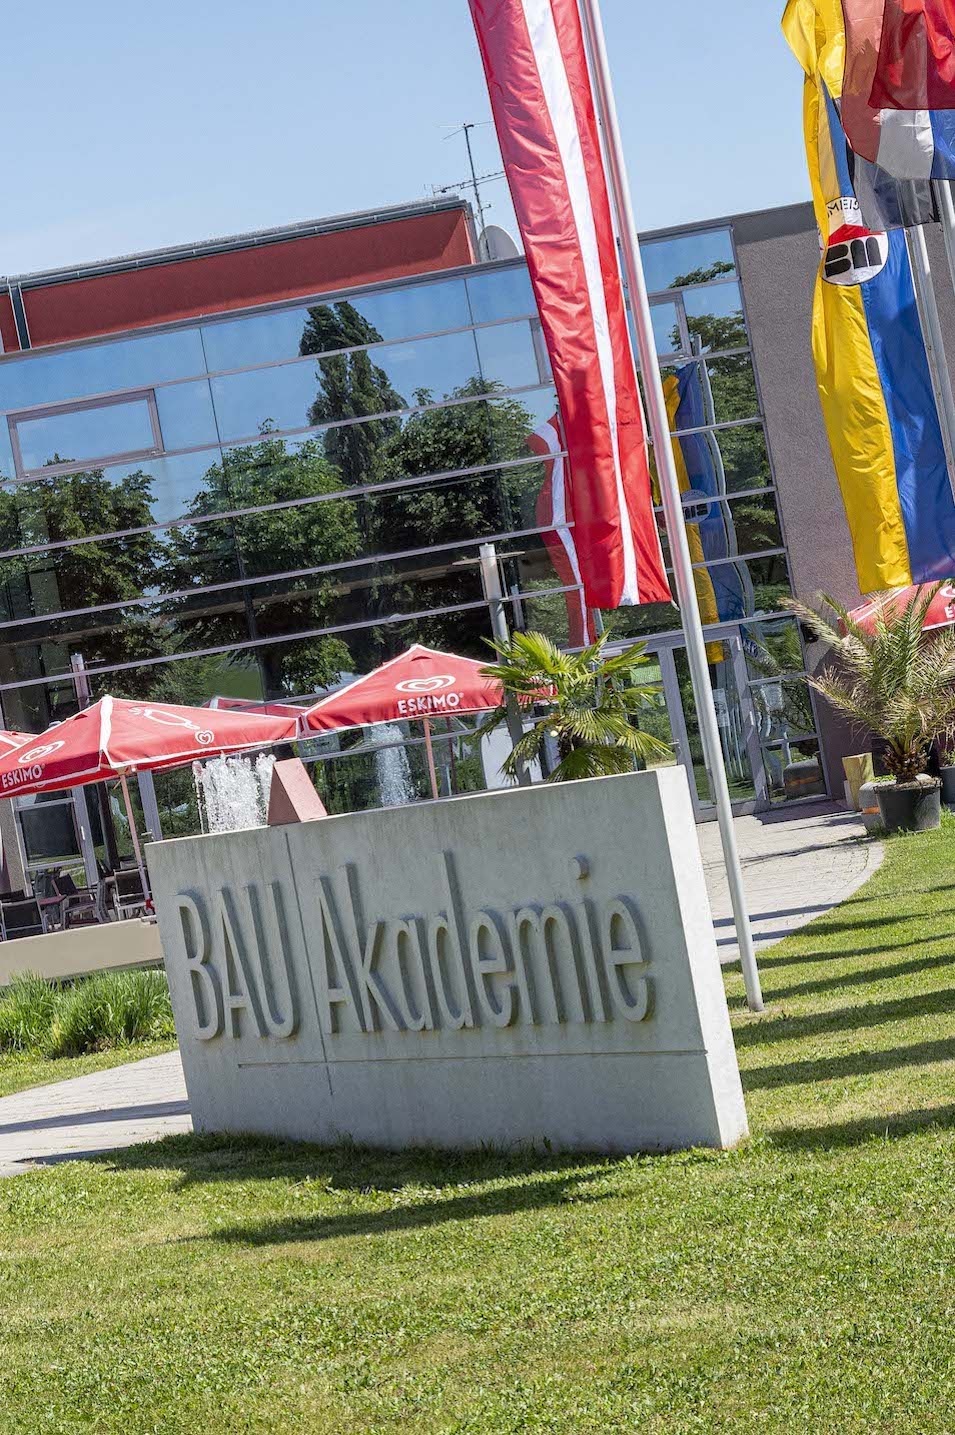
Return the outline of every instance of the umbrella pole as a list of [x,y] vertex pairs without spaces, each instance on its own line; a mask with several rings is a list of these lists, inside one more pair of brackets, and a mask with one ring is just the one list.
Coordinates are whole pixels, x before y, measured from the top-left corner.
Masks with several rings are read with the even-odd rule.
[[143,889],[144,898],[149,898],[150,893],[137,829],[126,774],[122,773],[120,778],[134,851]]
[[426,717],[423,721],[427,759],[430,778],[431,790],[433,799],[438,799],[439,795],[431,734],[430,720]]

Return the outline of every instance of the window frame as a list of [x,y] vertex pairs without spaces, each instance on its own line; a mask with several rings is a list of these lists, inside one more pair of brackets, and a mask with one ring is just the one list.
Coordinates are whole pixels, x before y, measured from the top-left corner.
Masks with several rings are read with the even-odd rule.
[[[155,389],[149,388],[119,393],[103,398],[84,399],[46,406],[40,409],[19,410],[7,413],[6,420],[13,457],[16,481],[59,476],[141,459],[155,459],[165,454]],[[19,432],[19,423],[31,423],[75,413],[130,405],[145,402],[153,438],[153,447],[131,449],[30,468],[24,465]]]

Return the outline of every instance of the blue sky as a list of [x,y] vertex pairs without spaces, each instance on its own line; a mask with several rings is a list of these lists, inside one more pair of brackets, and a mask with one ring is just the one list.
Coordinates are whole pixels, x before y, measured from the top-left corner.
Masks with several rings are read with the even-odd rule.
[[[421,197],[466,175],[463,139],[445,137],[462,120],[488,121],[489,111],[466,0],[168,0],[151,7],[110,0],[79,6],[72,0],[35,0],[32,5],[8,7],[4,17],[5,195],[0,272],[10,274]],[[779,0],[602,0],[640,226],[650,228],[805,199],[808,191],[801,141],[799,75],[779,35]],[[480,169],[499,168],[491,127],[474,134]],[[508,223],[506,186],[496,182],[487,188],[492,220]]]

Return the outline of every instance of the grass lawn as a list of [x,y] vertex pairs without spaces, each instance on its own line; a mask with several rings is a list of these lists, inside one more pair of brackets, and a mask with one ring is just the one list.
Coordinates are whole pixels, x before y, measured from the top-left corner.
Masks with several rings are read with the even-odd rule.
[[71,1058],[46,1059],[31,1053],[0,1053],[0,1097],[32,1087],[60,1081],[106,1069],[174,1049],[177,1042],[172,1041],[141,1041]]
[[728,978],[754,1138],[740,1151],[609,1160],[419,1154],[408,1158],[184,1138],[91,1163],[74,1163],[0,1183],[0,1429],[14,1431],[181,1432],[470,1432],[773,1431],[955,1431],[955,825],[936,835],[890,842],[885,866],[855,898],[774,949],[761,961],[770,1009],[762,1019],[744,1013],[738,973]]

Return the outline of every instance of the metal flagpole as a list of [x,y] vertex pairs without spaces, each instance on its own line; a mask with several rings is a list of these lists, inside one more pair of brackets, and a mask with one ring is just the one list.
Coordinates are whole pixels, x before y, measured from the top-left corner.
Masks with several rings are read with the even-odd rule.
[[669,423],[654,341],[649,303],[637,235],[598,0],[579,0],[590,52],[597,114],[603,128],[610,186],[614,198],[644,382],[645,397],[662,497],[706,766],[714,794],[733,909],[748,1006],[756,1012],[764,1008],[732,812],[691,559],[683,516],[678,477],[672,451]]
[[[955,402],[927,246],[923,226],[916,225],[904,231],[912,271],[917,303],[941,428],[950,484],[955,493]],[[943,216],[943,232],[946,236],[946,250],[952,267],[955,255],[949,244],[955,242],[955,235],[949,238],[941,192],[945,189],[950,207],[953,200],[946,184],[938,187],[940,210]]]
[[955,198],[952,193],[952,181],[935,181],[933,186],[940,218],[950,276],[955,290]]

